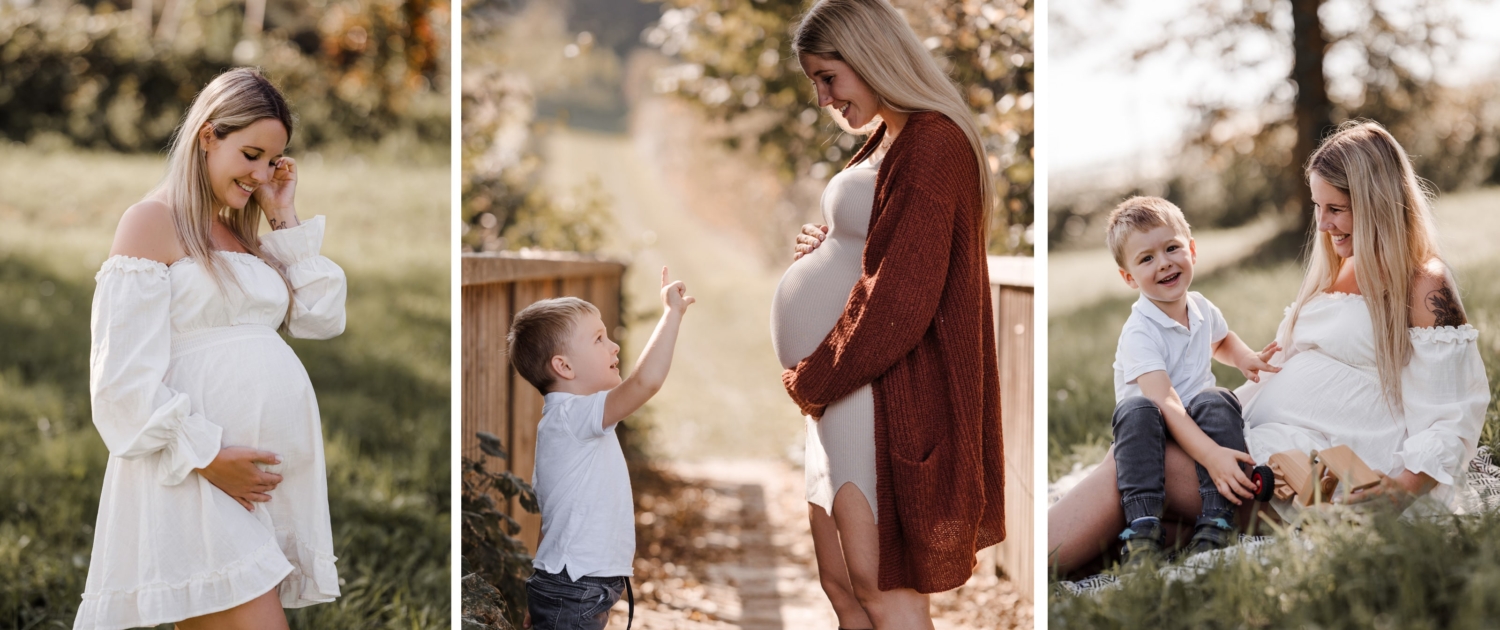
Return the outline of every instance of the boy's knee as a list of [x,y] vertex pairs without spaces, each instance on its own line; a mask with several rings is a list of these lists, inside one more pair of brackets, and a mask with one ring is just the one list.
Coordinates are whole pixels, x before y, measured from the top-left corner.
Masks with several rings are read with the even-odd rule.
[[1132,396],[1121,401],[1115,408],[1112,425],[1117,432],[1123,424],[1145,421],[1161,424],[1163,420],[1160,410],[1153,401],[1143,396]]
[[1205,391],[1197,396],[1192,403],[1195,419],[1201,416],[1207,419],[1232,419],[1240,425],[1243,426],[1242,408],[1237,398],[1232,391],[1221,387],[1216,387]]

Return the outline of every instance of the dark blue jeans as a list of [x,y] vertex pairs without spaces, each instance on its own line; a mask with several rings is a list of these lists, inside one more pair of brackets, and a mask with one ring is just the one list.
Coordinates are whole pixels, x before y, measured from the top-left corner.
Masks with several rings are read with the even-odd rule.
[[[1143,396],[1126,398],[1118,404],[1113,415],[1114,455],[1117,468],[1117,482],[1127,522],[1146,516],[1161,517],[1165,494],[1165,448],[1169,435],[1163,415],[1156,404]],[[1186,405],[1188,414],[1209,438],[1221,446],[1247,452],[1241,406],[1235,395],[1228,389],[1216,387],[1201,392]],[[1205,500],[1218,499],[1219,493],[1203,465],[1196,465],[1200,494]]]
[[534,630],[603,630],[607,625],[610,610],[626,590],[627,577],[583,577],[573,582],[566,573],[556,574],[537,569],[532,577],[527,580],[528,606]]

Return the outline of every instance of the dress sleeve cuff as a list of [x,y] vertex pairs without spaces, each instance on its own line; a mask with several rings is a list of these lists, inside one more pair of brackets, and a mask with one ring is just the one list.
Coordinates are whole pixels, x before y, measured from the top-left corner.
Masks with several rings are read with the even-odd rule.
[[173,400],[158,411],[158,418],[153,418],[148,430],[163,433],[164,443],[158,455],[158,480],[162,485],[173,486],[182,483],[192,471],[207,466],[214,460],[221,448],[222,428],[200,416],[189,413],[187,395],[178,394]]
[[[1420,434],[1409,439],[1398,454],[1405,470],[1414,473],[1425,473],[1443,486],[1454,484],[1453,470],[1457,468],[1459,456],[1451,447],[1447,447],[1433,436]],[[1461,442],[1457,448],[1463,448]]]
[[290,266],[318,256],[320,251],[325,229],[325,216],[319,215],[294,227],[270,232],[260,236],[261,247],[283,264]]

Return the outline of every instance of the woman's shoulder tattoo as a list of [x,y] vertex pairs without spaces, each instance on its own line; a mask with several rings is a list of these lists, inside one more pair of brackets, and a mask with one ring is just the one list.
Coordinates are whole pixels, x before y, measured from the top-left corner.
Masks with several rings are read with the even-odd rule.
[[1450,287],[1444,285],[1439,288],[1427,294],[1425,300],[1426,306],[1436,317],[1435,326],[1450,326],[1457,327],[1467,323],[1466,316],[1461,305],[1453,293]]

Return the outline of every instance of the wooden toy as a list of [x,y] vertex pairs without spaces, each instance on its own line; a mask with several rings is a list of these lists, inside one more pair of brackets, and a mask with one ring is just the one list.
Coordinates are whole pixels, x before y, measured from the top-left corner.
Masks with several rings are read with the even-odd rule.
[[1343,481],[1350,492],[1371,487],[1379,483],[1381,477],[1371,469],[1345,444],[1307,454],[1295,449],[1273,454],[1268,462],[1275,476],[1274,497],[1284,500],[1295,498],[1300,505],[1307,506],[1330,499],[1339,482]]

